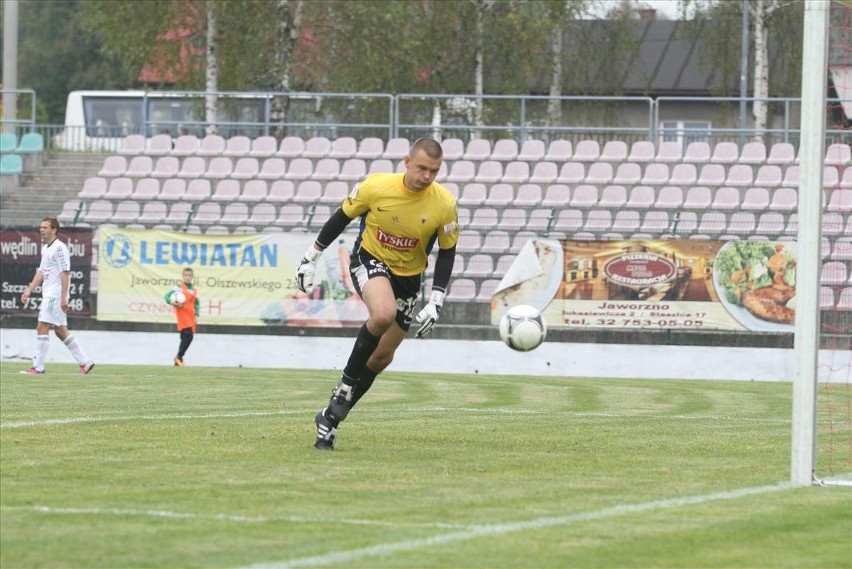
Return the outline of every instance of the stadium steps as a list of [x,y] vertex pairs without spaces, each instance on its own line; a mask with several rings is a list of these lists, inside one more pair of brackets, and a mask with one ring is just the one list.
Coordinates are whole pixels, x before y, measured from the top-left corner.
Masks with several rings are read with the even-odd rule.
[[106,154],[76,153],[47,153],[40,168],[23,174],[20,185],[7,193],[4,188],[2,192],[2,203],[0,207],[0,227],[37,227],[43,217],[59,215],[65,202],[76,197],[87,177],[96,176],[105,159]]

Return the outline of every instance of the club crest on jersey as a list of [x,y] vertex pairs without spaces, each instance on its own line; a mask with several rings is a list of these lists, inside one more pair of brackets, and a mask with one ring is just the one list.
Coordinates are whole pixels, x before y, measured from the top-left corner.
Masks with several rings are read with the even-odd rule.
[[421,216],[421,224],[425,224],[428,220],[428,216],[429,215],[423,214]]
[[412,249],[416,247],[419,241],[418,239],[414,238],[397,236],[388,233],[378,228],[376,237],[379,243],[399,249]]

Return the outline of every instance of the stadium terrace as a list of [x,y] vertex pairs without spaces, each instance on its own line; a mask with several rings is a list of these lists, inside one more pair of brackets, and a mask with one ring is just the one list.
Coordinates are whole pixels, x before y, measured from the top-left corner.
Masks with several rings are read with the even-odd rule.
[[163,265],[174,264],[183,265],[237,267],[278,267],[278,248],[276,244],[261,245],[257,246],[249,244],[224,244],[220,243],[210,244],[205,243],[201,244],[185,243],[165,240],[151,242],[143,240],[140,244],[140,251],[139,262],[144,265]]

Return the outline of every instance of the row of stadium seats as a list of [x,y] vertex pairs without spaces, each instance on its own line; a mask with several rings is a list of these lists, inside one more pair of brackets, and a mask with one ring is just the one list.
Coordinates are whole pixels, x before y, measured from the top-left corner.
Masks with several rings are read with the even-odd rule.
[[[740,146],[733,142],[718,142],[712,148],[708,142],[696,141],[688,144],[685,151],[679,142],[663,142],[658,147],[649,141],[638,141],[631,144],[616,139],[602,144],[595,140],[581,140],[575,144],[568,140],[556,140],[546,143],[542,140],[529,139],[520,144],[514,139],[500,139],[493,142],[485,139],[474,139],[467,142],[457,138],[442,139],[444,159],[451,162],[457,160],[509,162],[515,160],[530,162],[544,161],[565,162],[637,162],[744,164],[758,165],[763,163],[783,165],[795,163],[797,159],[793,145],[789,143],[777,143],[768,147],[761,142],[753,141]],[[359,141],[352,137],[327,138],[318,136],[305,140],[298,137],[284,137],[280,142],[272,136],[263,136],[253,139],[243,136],[235,136],[227,139],[213,133],[200,139],[192,135],[179,136],[175,140],[169,134],[160,134],[147,139],[141,135],[131,135],[123,139],[118,153],[127,156],[143,155],[156,156],[220,156],[265,158],[275,156],[286,158],[347,158],[400,160],[407,152],[411,141],[405,138],[392,138],[385,144],[381,138],[368,137]],[[852,153],[848,144],[830,144],[826,151],[826,165],[844,166],[852,163]]]
[[[547,161],[532,162],[514,161],[503,163],[492,160],[477,162],[462,159],[443,163],[437,178],[443,183],[501,183],[519,185],[527,183],[548,184],[636,185],[663,186],[668,185],[721,187],[799,187],[799,166],[794,164],[786,166],[736,164],[732,165],[648,162],[644,163],[626,162],[616,165],[606,162],[585,163],[576,161],[559,162]],[[135,156],[129,159],[121,155],[107,156],[98,177],[210,179],[269,180],[286,179],[296,181],[311,179],[321,181],[338,180],[356,182],[375,172],[400,172],[404,165],[385,159],[366,160],[358,158],[321,158],[315,162],[307,158],[284,159],[276,157],[261,159],[251,157],[233,158],[222,156],[207,158],[192,156],[181,159],[173,156]],[[823,187],[828,188],[840,187],[852,189],[852,168],[825,166],[823,174]]]

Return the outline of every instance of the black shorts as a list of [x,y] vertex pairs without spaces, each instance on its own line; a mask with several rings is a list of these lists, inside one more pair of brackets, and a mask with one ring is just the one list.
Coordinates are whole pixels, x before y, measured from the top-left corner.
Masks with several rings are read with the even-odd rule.
[[353,283],[359,295],[363,296],[362,289],[369,279],[380,277],[389,278],[396,301],[396,321],[400,328],[407,332],[410,328],[421,287],[421,275],[407,276],[398,276],[392,273],[386,265],[361,247],[351,254],[349,268]]

